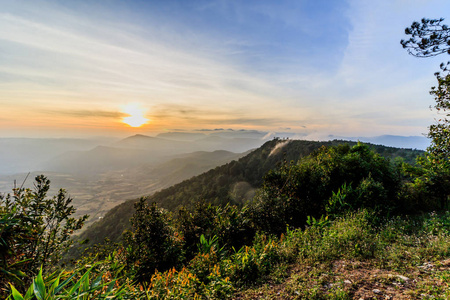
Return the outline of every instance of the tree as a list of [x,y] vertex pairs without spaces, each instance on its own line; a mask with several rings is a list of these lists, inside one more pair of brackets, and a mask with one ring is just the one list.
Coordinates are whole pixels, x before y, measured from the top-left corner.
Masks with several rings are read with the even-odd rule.
[[28,284],[31,278],[39,272],[40,268],[49,269],[58,263],[64,251],[68,249],[72,242],[70,238],[73,232],[82,228],[88,216],[83,216],[77,219],[72,217],[76,210],[71,204],[72,198],[68,197],[66,191],[62,189],[53,198],[47,198],[47,194],[50,188],[50,181],[43,174],[35,178],[34,190],[28,189],[14,189],[13,195],[0,196],[0,270],[5,276],[0,277],[0,288],[5,289],[7,281],[17,281],[22,286]]
[[171,219],[169,213],[157,207],[156,203],[153,203],[149,206],[143,197],[135,205],[136,211],[130,221],[133,227],[134,231],[125,233],[125,247],[127,250],[127,260],[128,266],[136,272],[136,280],[140,282],[149,282],[155,271],[164,271],[177,266],[182,260],[182,239],[171,224]]
[[[400,187],[400,174],[398,168],[389,161],[373,151],[366,145],[359,143],[353,147],[346,144],[328,148],[324,147],[307,157],[303,158],[296,164],[292,163],[283,165],[279,169],[270,171],[265,177],[263,186],[258,192],[251,206],[252,219],[258,229],[266,232],[279,234],[285,231],[287,226],[296,228],[304,226],[308,216],[319,217],[327,212],[335,214],[341,210],[336,203],[333,203],[336,193],[343,194],[345,189],[345,202],[339,205],[353,209],[370,208],[385,213],[399,209],[398,194]],[[331,201],[333,207],[327,208]]]
[[441,23],[445,20],[443,18],[437,19],[429,19],[423,18],[420,23],[418,22],[413,22],[411,26],[405,29],[405,34],[412,36],[407,40],[400,40],[403,48],[407,49],[408,53],[417,57],[430,57],[445,53],[450,54],[450,28],[446,25]]
[[[442,118],[438,119],[438,123],[430,126],[428,136],[431,140],[431,145],[427,151],[433,156],[433,160],[437,160],[440,163],[445,163],[449,160],[450,148],[450,127],[449,120],[445,117],[449,116],[450,102],[450,75],[448,67],[450,63],[444,64],[442,63],[440,67],[442,72],[435,73],[438,83],[438,87],[432,87],[430,94],[434,96],[436,103],[434,107]],[[402,47],[407,49],[408,53],[417,57],[430,57],[445,53],[450,54],[450,28],[446,25],[442,23],[444,19],[424,19],[420,22],[413,22],[411,26],[405,29],[405,34],[412,37],[408,40],[401,40]]]
[[[440,208],[445,208],[447,204],[447,199],[450,192],[450,120],[446,119],[449,115],[450,105],[450,74],[449,69],[450,61],[446,64],[440,64],[441,72],[435,73],[438,83],[437,87],[432,87],[430,93],[435,99],[436,103],[434,107],[439,114],[439,118],[436,124],[429,125],[429,131],[427,136],[431,139],[431,143],[427,150],[425,157],[419,159],[419,164],[423,167],[424,171],[420,178],[417,178],[419,184],[424,192],[425,197],[431,197],[440,201]],[[450,28],[446,25],[442,23],[444,19],[424,19],[420,22],[413,22],[411,26],[405,29],[405,34],[412,37],[408,40],[401,40],[402,47],[407,49],[408,53],[417,57],[430,57],[446,53],[450,55]]]
[[429,149],[429,151],[439,158],[441,163],[449,163],[450,149],[450,121],[445,117],[449,117],[450,103],[450,74],[448,68],[449,62],[447,65],[441,64],[442,74],[438,72],[435,75],[438,82],[438,86],[431,89],[430,94],[434,96],[436,103],[434,107],[437,111],[443,117],[439,119],[437,124],[434,124],[429,127],[429,132],[428,137],[432,138],[432,143]]

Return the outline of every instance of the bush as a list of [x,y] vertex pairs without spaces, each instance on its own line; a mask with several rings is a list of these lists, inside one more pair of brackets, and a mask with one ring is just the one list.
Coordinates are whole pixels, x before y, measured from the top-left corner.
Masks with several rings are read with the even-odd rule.
[[233,282],[237,285],[241,285],[261,280],[274,269],[276,265],[281,262],[283,258],[281,254],[279,242],[275,239],[264,235],[257,235],[252,246],[245,246],[225,260],[222,263],[224,267],[228,271]]
[[386,214],[399,209],[398,192],[401,186],[401,180],[399,168],[364,145],[359,143],[355,146],[341,145],[329,148],[323,148],[296,164],[292,163],[283,165],[280,169],[268,173],[264,180],[264,185],[255,198],[251,208],[253,221],[258,229],[271,233],[279,234],[285,231],[287,225],[295,228],[304,226],[308,215],[318,217],[327,212],[331,214],[338,214],[349,209],[370,208],[376,209]]
[[446,164],[440,164],[438,159],[431,153],[426,153],[425,156],[421,156],[417,158],[417,166],[413,166],[406,164],[402,164],[404,174],[410,178],[411,182],[406,185],[405,196],[405,212],[416,213],[420,211],[424,212],[437,211],[448,209],[450,204],[449,200],[450,190],[450,167]]
[[81,228],[88,216],[86,215],[78,219],[71,217],[76,211],[71,204],[72,200],[62,188],[55,197],[47,198],[47,194],[50,188],[50,181],[45,176],[41,175],[35,178],[34,190],[26,189],[15,189],[13,195],[0,196],[0,271],[7,276],[0,277],[0,294],[8,288],[7,281],[13,281],[19,291],[24,291],[25,286],[31,282],[31,278],[38,274],[41,267],[45,270],[56,267],[63,253],[73,244],[70,238],[73,232]]
[[66,272],[62,270],[51,274],[44,280],[42,268],[27,290],[23,295],[13,286],[11,286],[11,293],[7,299],[10,300],[25,300],[44,299],[48,300],[65,299],[112,299],[124,299],[125,294],[128,292],[125,285],[118,286],[116,278],[107,281],[105,274],[98,274],[94,279],[90,279],[91,274],[94,266],[81,275],[77,274],[82,270],[77,270],[70,272]]
[[164,271],[179,265],[183,261],[182,242],[181,236],[175,231],[169,214],[156,206],[156,202],[149,206],[143,197],[135,205],[136,211],[131,221],[134,231],[125,233],[125,247],[127,250],[127,265],[135,274],[136,280],[140,282],[149,282],[156,270]]

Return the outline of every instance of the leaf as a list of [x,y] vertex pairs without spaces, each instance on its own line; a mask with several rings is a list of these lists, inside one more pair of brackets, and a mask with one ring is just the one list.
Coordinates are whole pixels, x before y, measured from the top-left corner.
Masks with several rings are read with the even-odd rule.
[[89,277],[91,269],[87,271],[83,276],[81,280],[82,282],[82,288],[84,292],[89,291],[90,288],[89,283]]
[[102,274],[101,274],[91,283],[90,288],[90,289],[94,289],[98,287],[100,285],[102,278]]
[[107,296],[113,289],[116,281],[115,279],[111,281],[107,288],[106,292],[105,292]]
[[25,300],[28,300],[33,298],[33,285],[30,285],[30,286],[27,291],[24,297]]
[[14,286],[10,284],[11,289],[12,291],[12,295],[14,299],[15,300],[24,300],[23,296],[16,290]]
[[36,279],[33,280],[34,293],[38,300],[44,300],[46,296],[45,290],[45,286],[44,281],[42,275],[42,266]]
[[59,293],[61,289],[63,289],[65,285],[67,285],[72,279],[76,274],[77,273],[73,273],[73,274],[59,285],[55,288],[55,295]]
[[81,279],[80,281],[77,281],[71,288],[68,292],[67,294],[70,296],[74,295],[76,290],[78,289],[81,283]]
[[10,271],[3,269],[1,269],[0,272],[7,274],[4,276],[6,277],[10,277],[16,281],[18,282],[22,282],[20,278],[15,274],[18,272],[20,272],[22,274],[24,273],[20,271]]
[[69,295],[73,295],[76,291],[78,288],[79,290],[77,296],[83,295],[85,293],[81,293],[85,291],[89,288],[89,274],[93,267],[90,268],[90,269],[86,271],[83,275],[80,280],[78,280],[74,286],[73,285],[69,292]]
[[49,295],[53,296],[57,293],[55,292],[57,287],[58,287],[60,279],[60,277],[62,273],[60,273],[54,281],[49,291],[48,290],[49,294]]

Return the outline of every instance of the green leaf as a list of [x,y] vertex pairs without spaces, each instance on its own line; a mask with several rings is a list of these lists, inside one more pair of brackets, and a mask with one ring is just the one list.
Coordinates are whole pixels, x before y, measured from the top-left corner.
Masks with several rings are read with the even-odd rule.
[[107,295],[113,290],[116,280],[114,280],[116,279],[112,280],[108,286],[107,290],[106,291],[106,295]]
[[[16,275],[17,271],[9,271],[4,269],[0,269],[1,274],[2,273],[5,273],[6,274],[5,277],[9,277],[18,282],[22,282],[20,278]],[[22,271],[21,273],[23,273]]]
[[70,295],[72,295],[76,292],[77,288],[79,290],[77,296],[79,296],[83,294],[82,292],[87,290],[89,286],[89,274],[93,267],[90,268],[90,269],[86,271],[83,275],[69,291]]
[[87,271],[83,276],[81,280],[82,280],[82,288],[84,292],[88,291],[89,289],[89,277],[91,269]]
[[54,281],[49,291],[48,290],[49,295],[53,296],[57,293],[55,292],[57,287],[58,287],[60,279],[60,277],[62,273],[60,273]]
[[68,292],[68,295],[71,296],[75,294],[75,292],[79,287],[81,283],[81,281],[77,281],[71,288]]
[[10,284],[12,292],[12,297],[13,295],[14,300],[24,300],[23,296],[16,290],[14,286]]
[[102,274],[101,274],[91,283],[90,288],[90,289],[94,289],[98,287],[100,285],[102,278]]
[[34,293],[38,300],[44,300],[46,296],[45,290],[45,286],[44,281],[42,275],[42,266],[41,268],[38,275],[36,279],[33,280]]
[[24,297],[25,300],[28,300],[33,298],[33,291],[34,293],[33,285],[30,285],[30,286],[27,291]]
[[69,283],[76,274],[75,271],[73,274],[59,285],[55,288],[55,295],[59,293],[61,289],[65,288],[63,287],[65,286]]
[[23,259],[25,260],[18,261],[12,264],[8,265],[9,270],[10,269],[18,267],[21,267],[21,265],[26,263],[30,261],[32,259]]

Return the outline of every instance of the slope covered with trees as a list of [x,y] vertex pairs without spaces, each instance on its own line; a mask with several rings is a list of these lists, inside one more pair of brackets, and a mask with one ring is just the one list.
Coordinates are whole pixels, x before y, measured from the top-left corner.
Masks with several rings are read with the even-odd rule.
[[[335,146],[322,147],[297,161],[283,162],[265,176],[252,201],[241,205],[217,205],[200,201],[190,208],[180,208],[175,214],[143,199],[135,203],[135,212],[131,219],[132,226],[120,244],[110,243],[92,248],[81,257],[70,272],[49,273],[56,266],[47,266],[44,270],[48,275],[44,276],[39,272],[27,290],[35,293],[57,294],[72,297],[85,294],[89,298],[102,294],[124,299],[157,298],[167,299],[171,297],[179,298],[218,299],[252,296],[252,291],[241,294],[256,283],[268,280],[284,280],[285,276],[295,275],[288,266],[300,261],[305,264],[334,266],[337,260],[360,260],[368,264],[382,264],[406,272],[415,262],[424,263],[432,257],[439,259],[447,257],[450,243],[448,214],[417,215],[422,209],[440,211],[448,205],[445,194],[439,195],[443,202],[427,202],[429,190],[424,190],[414,174],[412,166],[385,158],[364,144],[339,144]],[[312,274],[303,284],[292,284],[286,287],[283,296],[310,298],[328,298],[337,295],[356,295],[356,290],[338,284],[328,278],[334,284],[314,291],[313,282],[319,279]],[[28,284],[14,283],[15,300],[26,293]],[[420,254],[401,260],[401,265],[397,259],[401,250]],[[407,209],[418,216],[403,217]],[[407,242],[407,251],[404,238],[414,242]],[[384,248],[387,244],[391,245],[388,251]],[[414,197],[420,192],[424,197]],[[324,274],[327,269],[317,269]]]
[[[197,203],[202,201],[217,205],[224,205],[228,203],[240,205],[247,201],[252,199],[256,189],[262,186],[264,176],[269,171],[286,162],[295,161],[310,154],[324,146],[330,146],[346,143],[352,146],[357,143],[336,140],[327,142],[320,142],[296,140],[282,140],[276,139],[267,142],[262,146],[242,158],[211,170],[156,193],[146,198],[149,203],[156,202],[159,206],[174,212],[181,207],[193,208]],[[92,225],[80,235],[80,240],[86,240],[90,242],[81,247],[103,242],[105,238],[116,242],[121,240],[123,231],[130,228],[129,220],[134,212],[134,204],[138,199],[125,202],[111,209],[103,218]],[[423,151],[407,149],[402,149],[377,145],[370,145],[376,152],[387,158],[394,158],[398,157],[409,163],[414,163],[415,157],[423,153]]]

